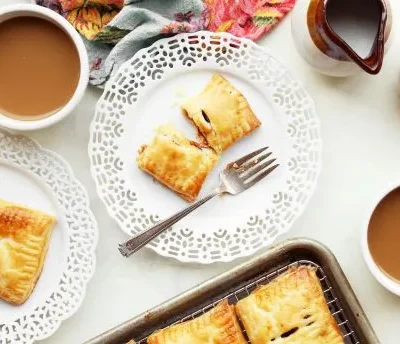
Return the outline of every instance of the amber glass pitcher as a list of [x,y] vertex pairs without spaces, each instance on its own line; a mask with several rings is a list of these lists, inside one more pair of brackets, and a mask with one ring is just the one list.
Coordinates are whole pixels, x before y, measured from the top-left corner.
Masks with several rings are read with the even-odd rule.
[[387,0],[299,0],[293,16],[292,26],[294,39],[300,53],[310,65],[324,73],[337,76],[346,76],[356,73],[359,69],[371,74],[378,74],[381,70],[391,31],[392,19],[390,5]]

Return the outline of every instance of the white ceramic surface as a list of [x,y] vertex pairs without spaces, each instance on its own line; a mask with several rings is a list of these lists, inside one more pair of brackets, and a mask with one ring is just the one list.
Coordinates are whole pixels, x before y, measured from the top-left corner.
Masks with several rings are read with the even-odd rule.
[[[150,47],[137,53],[131,60],[123,64],[113,79],[109,81],[103,95],[97,105],[96,112],[91,128],[89,152],[93,176],[97,184],[99,196],[104,202],[110,214],[128,235],[137,234],[161,219],[166,218],[187,206],[186,202],[139,169],[135,161],[138,149],[145,143],[150,143],[158,126],[167,123],[172,123],[189,137],[196,140],[196,128],[181,114],[180,103],[200,93],[214,73],[221,73],[245,95],[255,113],[262,123],[261,127],[223,153],[217,165],[211,172],[203,186],[200,197],[212,192],[219,184],[219,172],[229,163],[261,147],[268,146],[281,165],[276,171],[256,186],[235,197],[228,196],[213,200],[185,218],[147,245],[159,254],[186,262],[209,263],[227,261],[250,255],[264,247],[269,246],[276,238],[289,230],[294,222],[304,210],[315,189],[322,162],[321,158],[322,142],[320,135],[320,125],[313,101],[296,79],[266,49],[262,49],[249,40],[239,40],[230,34],[199,32],[158,41]],[[231,216],[234,208],[236,217]]]
[[[334,252],[356,293],[382,344],[398,344],[398,320],[400,316],[400,299],[381,286],[370,273],[364,261],[360,245],[361,235],[360,227],[371,200],[387,186],[388,181],[398,180],[400,171],[400,100],[399,96],[400,54],[400,43],[395,41],[387,56],[381,73],[376,78],[363,74],[347,79],[332,79],[315,72],[301,59],[292,41],[290,16],[270,34],[257,43],[268,48],[304,85],[315,101],[321,118],[324,145],[323,158],[324,164],[316,191],[305,212],[295,224],[289,234],[280,239],[297,236],[311,237],[324,243]],[[85,300],[74,316],[64,322],[54,335],[39,344],[73,344],[80,343],[200,283],[209,278],[237,265],[239,261],[202,266],[182,264],[159,256],[149,250],[143,250],[130,259],[122,259],[115,245],[126,238],[126,234],[121,231],[115,221],[111,219],[96,192],[95,184],[91,176],[87,148],[89,137],[89,127],[92,120],[96,103],[102,92],[89,87],[83,100],[66,120],[53,127],[28,134],[44,146],[61,154],[71,165],[77,177],[87,188],[100,231],[96,273],[89,284]],[[395,19],[400,15],[400,1],[392,1]],[[0,0],[0,5],[15,3],[17,0]],[[400,25],[394,25],[395,37],[400,33]]]
[[52,125],[60,121],[70,114],[81,100],[85,92],[87,86],[89,75],[89,67],[86,49],[80,35],[72,27],[66,19],[52,11],[46,8],[32,4],[15,4],[1,7],[0,8],[0,22],[19,16],[30,16],[37,17],[48,20],[63,29],[70,37],[74,43],[78,52],[80,61],[80,75],[77,87],[72,97],[65,106],[55,113],[48,117],[37,120],[27,121],[19,120],[8,117],[0,113],[0,126],[10,129],[20,131],[27,131],[41,129]]
[[368,228],[370,221],[372,215],[375,209],[382,200],[386,196],[391,192],[400,187],[400,181],[396,181],[398,182],[392,183],[382,191],[371,201],[371,205],[366,213],[366,215],[361,228],[361,246],[364,259],[371,273],[377,280],[380,284],[388,290],[396,295],[400,296],[400,282],[396,281],[391,278],[378,267],[373,258],[370,251],[368,243]]

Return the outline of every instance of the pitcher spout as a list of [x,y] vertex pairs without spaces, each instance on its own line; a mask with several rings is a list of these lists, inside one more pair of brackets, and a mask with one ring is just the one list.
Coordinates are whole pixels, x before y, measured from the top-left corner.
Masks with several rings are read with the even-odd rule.
[[[363,40],[372,42],[369,52],[363,54],[360,50],[353,46],[350,38],[346,37],[346,33],[340,32],[339,24],[335,24],[333,17],[330,13],[331,7],[330,5],[336,0],[326,0],[325,19],[324,23],[325,31],[334,44],[341,48],[345,54],[365,71],[370,74],[375,75],[379,73],[382,67],[385,53],[385,34],[388,17],[386,4],[382,0],[368,0],[363,3],[370,1],[372,8],[374,1],[378,11],[372,14],[373,7],[370,12],[364,15],[369,17],[370,23],[373,27],[374,19],[376,22],[375,33],[370,30],[366,30]],[[360,40],[360,36],[356,38]]]
[[386,0],[311,0],[308,12],[308,28],[313,41],[317,48],[332,59],[344,62],[353,62],[370,74],[374,75],[379,73],[382,67],[385,53],[385,47],[391,28],[388,14],[389,10]]

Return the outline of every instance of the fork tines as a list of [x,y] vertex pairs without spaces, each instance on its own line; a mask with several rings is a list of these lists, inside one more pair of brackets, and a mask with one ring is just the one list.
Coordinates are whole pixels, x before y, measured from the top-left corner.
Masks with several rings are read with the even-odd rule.
[[273,164],[278,160],[275,158],[267,160],[272,154],[272,152],[268,152],[269,147],[264,147],[251,153],[240,159],[235,162],[234,165],[237,169],[238,167],[239,176],[243,183],[248,187],[252,186],[267,176],[275,170],[280,164]]

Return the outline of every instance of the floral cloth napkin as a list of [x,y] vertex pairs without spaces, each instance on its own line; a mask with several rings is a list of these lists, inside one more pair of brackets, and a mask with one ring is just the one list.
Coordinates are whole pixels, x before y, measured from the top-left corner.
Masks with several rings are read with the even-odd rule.
[[37,4],[48,7],[64,16],[83,36],[89,55],[91,67],[90,83],[96,86],[102,86],[121,64],[130,58],[140,49],[150,45],[158,39],[182,32],[193,32],[201,30],[208,30],[217,32],[226,31],[238,36],[256,40],[276,26],[280,21],[293,7],[296,0],[124,0],[36,0]]

